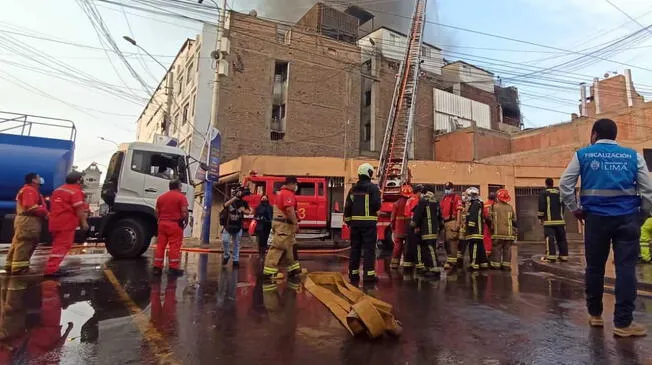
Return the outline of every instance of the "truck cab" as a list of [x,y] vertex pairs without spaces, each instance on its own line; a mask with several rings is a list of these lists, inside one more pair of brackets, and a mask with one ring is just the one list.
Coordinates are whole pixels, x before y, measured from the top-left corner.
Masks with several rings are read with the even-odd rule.
[[[118,151],[113,154],[109,163],[101,194],[104,201],[109,207],[108,212],[99,217],[89,218],[90,237],[106,241],[106,247],[110,254],[117,258],[132,258],[140,256],[148,249],[152,237],[157,235],[157,223],[155,211],[156,201],[159,196],[169,190],[168,183],[176,178],[182,182],[182,190],[186,195],[190,209],[193,205],[195,191],[191,185],[188,156],[182,149],[176,147],[138,142],[121,144]],[[192,222],[188,225],[192,228]]]

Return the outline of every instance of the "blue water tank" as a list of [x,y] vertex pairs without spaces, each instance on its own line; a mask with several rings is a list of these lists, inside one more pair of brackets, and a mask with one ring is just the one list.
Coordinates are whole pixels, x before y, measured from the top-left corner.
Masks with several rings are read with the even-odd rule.
[[0,214],[15,213],[15,198],[18,191],[24,184],[24,177],[27,173],[35,172],[45,179],[45,183],[41,188],[41,193],[45,196],[49,196],[55,188],[64,183],[65,177],[71,170],[74,157],[74,141],[7,134],[0,133],[0,184]]

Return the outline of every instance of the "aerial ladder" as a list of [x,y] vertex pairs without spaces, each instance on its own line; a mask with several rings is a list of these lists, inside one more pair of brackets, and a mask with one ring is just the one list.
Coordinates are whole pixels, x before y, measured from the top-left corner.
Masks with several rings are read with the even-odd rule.
[[410,183],[411,175],[408,165],[409,152],[412,147],[412,136],[414,125],[416,99],[420,69],[427,0],[416,0],[410,31],[408,35],[404,58],[397,75],[394,93],[379,160],[378,175],[378,185],[381,191],[382,205],[378,221],[378,240],[389,246],[391,242],[390,217],[393,203],[400,197],[400,190],[402,185]]

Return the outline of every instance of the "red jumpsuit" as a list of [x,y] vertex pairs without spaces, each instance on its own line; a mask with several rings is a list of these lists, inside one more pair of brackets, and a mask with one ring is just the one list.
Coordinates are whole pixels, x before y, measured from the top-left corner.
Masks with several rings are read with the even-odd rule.
[[156,281],[152,283],[150,296],[151,312],[150,320],[152,324],[160,333],[166,337],[170,337],[175,335],[177,327],[176,296],[177,281],[173,278],[168,280],[164,291],[164,296],[163,303],[161,303],[161,281]]
[[54,351],[63,345],[72,328],[72,323],[69,323],[63,335],[61,333],[62,305],[59,293],[59,283],[55,281],[49,280],[41,283],[41,320],[38,326],[30,331],[27,347],[31,358],[36,359],[40,358],[47,354],[47,360],[42,363],[55,364],[60,362],[61,351]]
[[170,190],[162,195],[157,199],[156,208],[158,219],[158,239],[155,254],[154,263],[154,267],[163,269],[166,249],[169,245],[168,256],[168,264],[170,269],[179,269],[181,255],[180,251],[183,240],[183,228],[180,224],[185,217],[183,212],[187,209],[188,205],[186,196],[178,190]]
[[[487,256],[489,256],[492,250],[492,237],[491,230],[485,220],[483,231],[483,245],[485,249]],[[491,206],[496,202],[489,199],[484,203],[484,208],[483,213],[486,219],[489,215],[489,210]]]
[[74,240],[75,232],[79,224],[79,219],[77,211],[83,209],[84,205],[83,193],[79,184],[64,184],[53,192],[51,199],[51,211],[49,221],[49,229],[52,234],[53,240],[52,248],[45,269],[45,276],[54,273],[59,269],[61,263],[73,244]]
[[400,197],[393,205],[391,217],[392,217],[391,225],[394,245],[393,250],[391,264],[391,268],[397,268],[400,262],[401,256],[403,254],[404,246],[409,226],[409,216],[405,216],[405,207],[408,199],[404,197]]

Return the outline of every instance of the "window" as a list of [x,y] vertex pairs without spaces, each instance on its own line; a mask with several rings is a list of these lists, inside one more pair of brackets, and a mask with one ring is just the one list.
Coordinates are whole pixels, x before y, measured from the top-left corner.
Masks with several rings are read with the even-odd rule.
[[365,90],[364,97],[364,106],[370,106],[371,104],[372,95],[372,91],[370,90],[366,91]]
[[195,93],[192,98],[192,104],[191,111],[193,118],[195,114],[196,104],[196,93]]
[[133,154],[131,166],[132,170],[144,174],[167,180],[179,179],[184,183],[188,182],[187,170],[184,156],[147,151],[134,151]]
[[422,46],[421,51],[421,56],[424,58],[431,58],[431,49],[425,46]]
[[496,193],[497,193],[497,191],[504,188],[504,185],[493,184],[489,184],[488,186],[489,194]]
[[646,162],[648,169],[649,173],[650,172],[652,171],[652,149],[643,149],[643,156]]
[[297,195],[304,196],[315,196],[315,191],[316,191],[314,182],[309,182],[311,183],[299,183],[298,186]]
[[364,124],[363,139],[365,142],[369,142],[370,141],[371,133],[371,123],[366,123]]
[[178,82],[177,95],[181,95],[183,90],[183,84],[184,86],[183,79],[184,78],[180,78]]
[[395,46],[398,44],[398,36],[394,34],[390,33],[389,36],[389,41],[390,45]]
[[278,140],[283,139],[286,129],[286,106],[288,82],[289,62],[277,61],[275,64],[275,69],[273,89],[272,108],[272,115],[270,125],[270,136],[271,140]]
[[186,78],[186,84],[189,84],[190,82],[193,77],[192,73],[193,71],[194,65],[192,62],[187,69]]
[[189,107],[189,103],[186,103],[183,109],[182,120],[182,125],[184,125],[187,123],[188,119]]
[[254,182],[250,181],[248,185],[248,186],[250,190],[253,195],[265,195],[266,191],[266,182],[262,181],[263,182]]
[[324,183],[318,183],[318,196],[324,196]]
[[278,182],[274,182],[273,187],[273,191],[275,195],[281,188],[284,184],[284,183],[280,181]]

